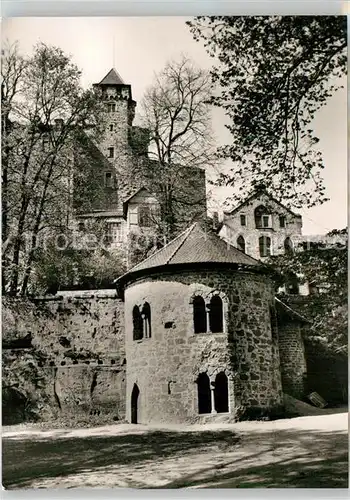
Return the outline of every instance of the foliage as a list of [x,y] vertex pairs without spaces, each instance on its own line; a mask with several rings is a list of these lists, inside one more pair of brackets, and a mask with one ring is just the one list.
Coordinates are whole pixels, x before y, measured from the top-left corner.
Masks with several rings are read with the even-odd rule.
[[26,293],[32,276],[33,264],[37,253],[38,239],[42,236],[50,236],[62,233],[67,229],[71,218],[73,144],[76,136],[84,127],[91,126],[98,135],[101,112],[101,105],[94,94],[93,90],[83,90],[80,85],[80,72],[68,56],[56,47],[50,47],[40,43],[34,49],[33,56],[25,58],[20,55],[16,45],[5,47],[2,58],[2,110],[3,140],[2,161],[3,165],[2,188],[3,232],[3,289],[13,295]]
[[139,175],[156,195],[160,205],[160,214],[158,230],[169,241],[177,232],[191,221],[191,217],[201,216],[205,211],[206,195],[203,182],[203,190],[198,191],[198,182],[206,169],[216,164],[216,158],[208,103],[211,91],[209,74],[184,57],[180,60],[168,62],[163,71],[156,75],[153,85],[147,89],[142,104],[142,126],[149,131],[149,157],[143,159],[132,173],[134,177]]
[[57,249],[56,245],[52,245],[43,250],[39,248],[35,264],[35,272],[32,286],[29,290],[31,294],[50,293],[56,293],[59,289],[77,287],[96,288],[113,285],[113,279],[121,275],[125,270],[125,264],[121,253],[115,250],[108,250],[107,248],[89,249],[70,246],[64,249]]
[[231,143],[220,150],[223,158],[231,158],[234,163],[230,172],[221,176],[220,183],[237,186],[240,192],[236,197],[236,201],[241,201],[253,184],[262,182],[270,187],[276,198],[294,206],[312,206],[327,200],[321,173],[324,166],[322,155],[316,145],[319,141],[313,130],[313,120],[318,110],[326,105],[333,93],[341,87],[341,78],[347,71],[347,21],[345,16],[216,16],[206,17],[200,16],[187,23],[195,39],[204,41],[207,50],[211,56],[218,58],[219,63],[211,72],[217,91],[210,102],[224,109],[229,121],[227,127],[232,135]]
[[301,305],[303,314],[312,322],[309,331],[309,338],[317,340],[327,345],[336,352],[346,354],[348,342],[347,307],[348,294],[347,283],[348,278],[347,263],[348,258],[347,245],[347,230],[339,231],[334,230],[326,235],[326,240],[340,234],[344,240],[343,244],[323,243],[307,245],[305,249],[299,248],[292,254],[274,256],[270,258],[270,263],[278,269],[282,276],[280,285],[292,275],[298,275],[302,281],[306,281],[313,286],[314,293],[311,293]]

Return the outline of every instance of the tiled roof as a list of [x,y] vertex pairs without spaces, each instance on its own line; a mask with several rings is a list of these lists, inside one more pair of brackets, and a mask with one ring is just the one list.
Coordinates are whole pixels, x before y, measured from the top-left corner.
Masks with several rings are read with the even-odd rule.
[[197,221],[189,228],[178,236],[164,247],[152,255],[129,270],[127,274],[160,266],[179,264],[204,263],[216,263],[239,264],[258,267],[263,265],[261,262],[247,255],[223,240],[212,230],[207,228]]
[[117,85],[124,84],[124,82],[120,75],[118,73],[113,67],[104,78],[99,83],[99,85]]

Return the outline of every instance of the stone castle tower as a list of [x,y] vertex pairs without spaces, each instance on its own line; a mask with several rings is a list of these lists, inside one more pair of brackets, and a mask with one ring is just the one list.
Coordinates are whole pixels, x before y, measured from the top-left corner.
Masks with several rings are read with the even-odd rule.
[[[115,69],[111,69],[101,81],[92,85],[104,106],[104,130],[101,136],[93,139],[88,133],[84,135],[75,160],[80,163],[80,178],[76,184],[79,188],[75,190],[75,208],[77,227],[83,228],[89,220],[101,220],[106,223],[112,246],[126,249],[130,233],[146,232],[150,234],[157,218],[153,214],[160,214],[161,180],[152,178],[152,161],[148,156],[149,130],[133,125],[135,114],[136,103],[132,96],[131,85],[125,83]],[[183,167],[179,165],[178,183],[174,188],[176,198],[180,200],[175,208],[179,221],[179,231],[183,230],[197,218],[206,216],[206,182],[204,170],[189,166]]]

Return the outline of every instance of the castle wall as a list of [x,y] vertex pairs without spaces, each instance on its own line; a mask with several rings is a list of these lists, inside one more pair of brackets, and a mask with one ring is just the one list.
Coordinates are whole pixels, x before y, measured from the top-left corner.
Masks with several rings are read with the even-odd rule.
[[[125,314],[127,370],[126,409],[127,420],[131,421],[131,401],[134,384],[138,386],[140,393],[138,400],[138,421],[142,423],[181,422],[222,419],[224,414],[198,416],[197,381],[198,374],[206,372],[213,383],[218,372],[224,371],[228,378],[229,396],[229,412],[225,417],[234,421],[236,411],[251,407],[269,408],[281,405],[282,397],[277,341],[272,341],[269,307],[273,302],[273,287],[267,277],[232,271],[203,271],[153,275],[147,279],[140,280],[128,286],[125,293]],[[217,290],[224,299],[225,327],[222,333],[211,333],[195,334],[193,327],[193,312],[191,299],[197,292],[204,295]],[[146,301],[151,305],[152,337],[133,341],[133,329],[132,312],[134,305],[141,305]]]
[[289,395],[300,399],[305,396],[305,385],[307,368],[306,365],[305,350],[299,322],[288,320],[290,321],[281,321],[279,325],[279,346],[283,392]]
[[[44,297],[36,301],[29,314],[11,313],[16,316],[16,321],[3,321],[4,337],[8,339],[9,348],[3,351],[3,362],[10,378],[11,366],[16,366],[17,381],[11,379],[11,383],[18,383],[24,392],[33,392],[40,380],[46,380],[40,405],[48,404],[56,415],[62,414],[93,413],[108,414],[119,419],[125,418],[125,368],[126,364],[124,344],[124,317],[123,304],[112,292],[111,296],[91,295],[70,296],[50,298]],[[11,348],[11,338],[15,333],[19,339],[30,333],[32,334],[32,347],[25,349],[26,362],[21,368],[20,359],[24,352]],[[22,370],[27,372],[28,385],[22,375]],[[16,306],[21,308],[20,300]]]

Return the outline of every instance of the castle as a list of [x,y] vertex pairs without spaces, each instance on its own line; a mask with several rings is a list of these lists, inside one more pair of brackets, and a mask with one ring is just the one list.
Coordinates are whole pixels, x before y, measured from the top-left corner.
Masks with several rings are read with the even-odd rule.
[[[225,216],[219,235],[201,219],[206,215],[205,194],[205,171],[189,169],[181,178],[180,191],[192,197],[193,205],[177,206],[182,226],[173,240],[119,277],[110,269],[111,278],[116,278],[116,289],[107,291],[66,292],[34,299],[38,309],[22,317],[15,327],[33,339],[24,349],[39,347],[42,356],[38,370],[41,375],[43,393],[51,408],[69,414],[83,413],[106,414],[135,423],[176,423],[236,420],[241,417],[277,414],[283,406],[283,392],[301,399],[305,393],[306,364],[302,327],[308,321],[275,297],[276,289],[273,273],[263,262],[270,254],[291,251],[294,237],[301,234],[301,218],[269,196],[265,190],[256,191],[241,205]],[[99,142],[94,142],[85,134],[75,161],[83,162],[89,179],[93,179],[100,195],[92,198],[82,187],[74,193],[75,222],[77,231],[84,231],[86,221],[101,220],[107,223],[116,246],[125,250],[131,233],[150,229],[161,213],[157,190],[145,175],[134,176],[135,166],[148,166],[148,131],[133,126],[135,107],[130,85],[125,84],[115,70],[111,70],[95,87],[102,97],[106,112],[106,128]],[[9,346],[8,354],[12,364],[17,358]]]

